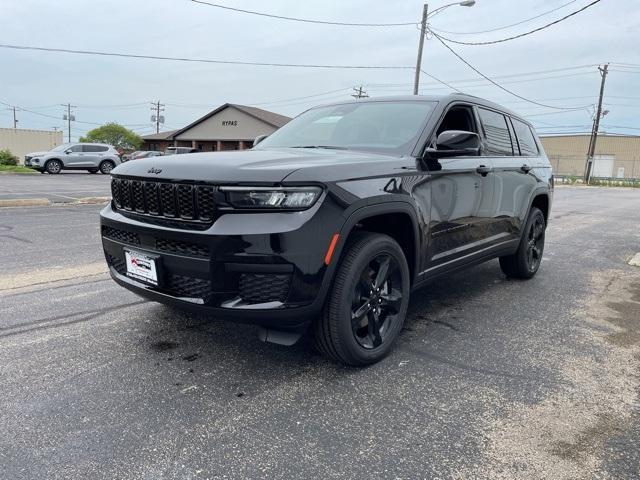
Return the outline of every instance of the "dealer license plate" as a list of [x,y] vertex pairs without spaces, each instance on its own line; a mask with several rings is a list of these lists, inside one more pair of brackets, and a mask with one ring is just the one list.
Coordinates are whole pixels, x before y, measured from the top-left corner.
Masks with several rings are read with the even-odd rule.
[[126,269],[127,276],[147,283],[156,286],[158,285],[158,271],[156,262],[157,257],[134,251],[125,249]]

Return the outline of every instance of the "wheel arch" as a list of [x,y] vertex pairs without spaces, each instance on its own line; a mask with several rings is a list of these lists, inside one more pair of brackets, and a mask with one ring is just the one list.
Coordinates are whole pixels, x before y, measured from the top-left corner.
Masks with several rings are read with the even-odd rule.
[[393,238],[401,247],[405,255],[409,267],[411,284],[413,284],[419,271],[420,251],[421,246],[420,239],[420,231],[415,208],[411,203],[402,201],[393,201],[374,205],[362,207],[353,212],[348,218],[340,232],[340,251],[335,252],[337,259],[341,256],[351,237],[359,231],[366,231],[385,234]]
[[550,212],[551,202],[550,195],[548,191],[544,190],[539,190],[534,192],[531,199],[528,211],[529,213],[533,207],[539,208],[542,212],[544,216],[545,221],[545,225],[548,224],[548,220]]
[[53,160],[59,161],[64,169],[64,162],[61,158],[55,157],[50,158],[46,159],[43,165],[43,168],[46,168],[47,163]]

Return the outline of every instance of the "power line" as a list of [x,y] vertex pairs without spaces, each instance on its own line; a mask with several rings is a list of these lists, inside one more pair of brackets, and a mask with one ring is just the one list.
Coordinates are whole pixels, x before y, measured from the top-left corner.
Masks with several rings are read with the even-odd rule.
[[502,90],[520,99],[536,105],[548,108],[560,110],[580,110],[588,107],[589,106],[573,107],[559,107],[540,103],[517,94],[496,82],[481,72],[456,52],[436,33],[432,32],[435,38],[439,40],[450,52],[466,65],[478,74]]
[[416,21],[396,23],[360,23],[342,22],[318,20],[284,16],[254,11],[212,3],[200,0],[190,0],[194,3],[200,4],[236,12],[271,18],[282,20],[294,21],[298,22],[318,24],[342,26],[367,27],[389,27],[413,25],[420,23]]
[[355,65],[312,64],[274,63],[225,60],[191,58],[185,57],[171,57],[152,55],[143,55],[112,52],[105,52],[56,48],[27,46],[8,44],[0,44],[0,48],[51,52],[113,57],[144,59],[176,61],[198,63],[223,64],[240,65],[282,67],[310,68],[345,69],[373,69],[396,70],[400,69],[409,70],[414,68],[409,66]]
[[433,75],[428,73],[421,69],[421,72],[425,75],[443,85],[460,93],[462,93],[462,91],[446,82],[439,79]]
[[[533,75],[539,75],[548,73],[552,73],[596,67],[599,65],[597,64],[586,64],[580,65],[551,69],[533,71],[516,73],[517,74],[499,75],[494,76],[493,79],[504,79],[522,77],[527,77]],[[372,87],[401,86],[413,85],[413,82],[409,83],[390,83],[368,84],[365,86]],[[484,79],[472,78],[449,80],[449,83],[483,82]],[[557,77],[547,77],[550,78],[562,78],[565,76],[559,76]],[[587,73],[594,73],[593,70]]]
[[431,28],[434,30],[440,32],[449,34],[462,35],[470,35],[477,34],[488,33],[501,30],[510,28],[536,19],[547,15],[563,8],[579,0],[572,0],[555,8],[542,13],[533,17],[528,18],[518,22],[512,24],[490,29],[486,30],[477,31],[471,32],[462,32],[450,31],[439,29]]
[[537,28],[521,34],[497,40],[481,42],[469,42],[459,41],[444,37],[441,37],[446,41],[457,44],[478,46],[481,45],[490,45],[505,42],[516,39],[538,32],[561,22],[583,11],[600,2],[602,0],[594,0],[589,4],[557,20]]

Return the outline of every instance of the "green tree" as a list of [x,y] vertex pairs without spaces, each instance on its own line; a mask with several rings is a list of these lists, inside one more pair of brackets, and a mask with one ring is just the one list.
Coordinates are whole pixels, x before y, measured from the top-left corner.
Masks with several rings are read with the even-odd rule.
[[116,123],[109,123],[89,131],[85,136],[80,138],[80,142],[104,143],[109,144],[119,150],[139,149],[144,140],[137,134],[123,126]]

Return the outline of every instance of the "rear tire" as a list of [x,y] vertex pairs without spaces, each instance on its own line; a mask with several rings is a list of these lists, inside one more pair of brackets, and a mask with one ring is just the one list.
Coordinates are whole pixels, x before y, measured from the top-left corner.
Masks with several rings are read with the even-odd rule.
[[545,233],[546,226],[544,215],[541,210],[536,207],[532,207],[528,217],[518,249],[515,254],[499,258],[500,266],[504,274],[509,277],[521,279],[530,279],[536,274],[541,264],[544,247]]
[[101,173],[106,175],[110,174],[111,170],[115,167],[115,163],[113,161],[109,160],[105,160],[100,163],[99,169]]
[[335,361],[348,365],[361,366],[377,362],[389,353],[403,326],[409,302],[410,274],[404,253],[396,241],[387,235],[363,232],[357,234],[348,244],[337,271],[322,314],[314,323],[314,342],[318,350]]
[[62,169],[62,164],[59,160],[53,159],[46,162],[45,166],[45,170],[50,174],[59,174]]

